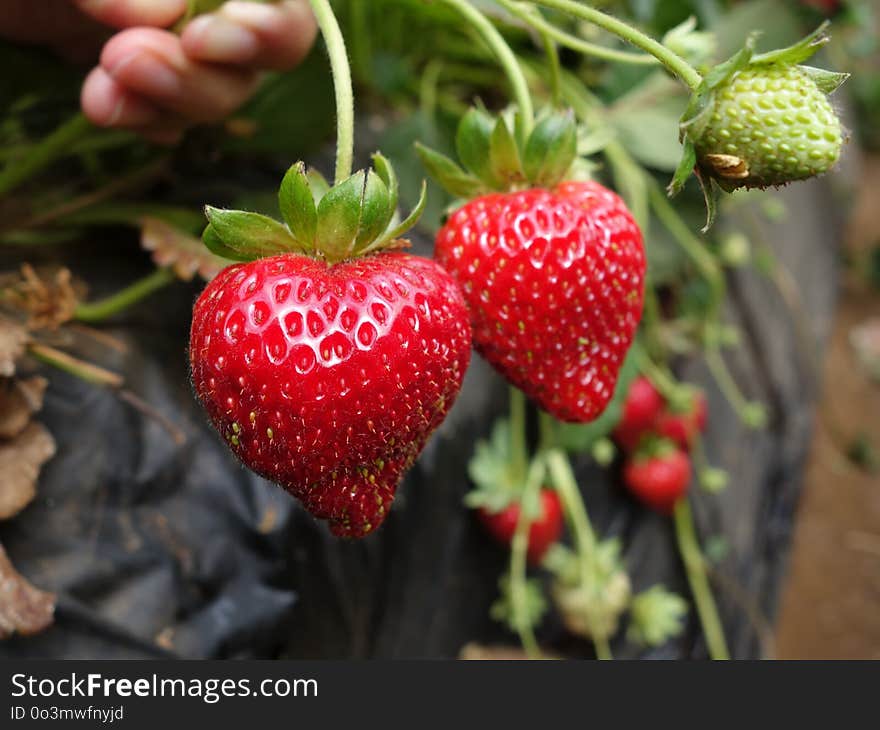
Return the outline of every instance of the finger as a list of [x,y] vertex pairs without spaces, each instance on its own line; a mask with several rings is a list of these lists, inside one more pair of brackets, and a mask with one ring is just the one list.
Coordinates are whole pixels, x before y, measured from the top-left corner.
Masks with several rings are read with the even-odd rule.
[[101,66],[116,82],[130,91],[140,95],[163,110],[177,114],[193,122],[215,121],[226,116],[239,107],[250,95],[256,87],[257,77],[254,72],[196,62],[189,59],[183,51],[178,38],[169,32],[147,28],[135,28],[120,32],[105,45],[101,58]]
[[97,67],[88,75],[83,85],[81,95],[81,106],[88,119],[98,126],[124,128],[141,127],[158,121],[161,115],[160,110],[140,96],[131,92],[119,84],[103,69]]
[[168,27],[182,16],[186,9],[186,0],[74,0],[75,5],[81,10],[102,23],[117,28],[127,28],[137,26]]
[[290,0],[270,5],[235,0],[224,4],[218,12],[198,17],[186,26],[181,38],[183,49],[192,59],[209,62],[232,64],[247,64],[258,68],[286,70],[295,66],[306,56],[316,38],[317,26],[307,0]]

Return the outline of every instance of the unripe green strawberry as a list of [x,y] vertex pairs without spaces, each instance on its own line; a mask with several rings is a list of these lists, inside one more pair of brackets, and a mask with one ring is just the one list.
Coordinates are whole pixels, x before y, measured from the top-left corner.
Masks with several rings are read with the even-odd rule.
[[841,123],[827,97],[803,68],[791,65],[771,65],[747,68],[736,73],[714,90],[714,101],[703,124],[697,121],[692,136],[700,166],[718,180],[724,189],[766,187],[808,178],[827,172],[838,161],[843,140]]

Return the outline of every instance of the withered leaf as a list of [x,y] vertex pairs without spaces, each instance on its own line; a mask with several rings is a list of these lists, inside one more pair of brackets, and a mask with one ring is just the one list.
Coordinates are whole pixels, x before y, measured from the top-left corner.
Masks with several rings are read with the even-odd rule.
[[0,544],[0,639],[7,638],[15,633],[30,635],[42,631],[52,623],[56,599],[54,594],[43,591],[35,587],[19,574],[9,560],[4,548]]
[[2,289],[2,303],[26,315],[26,327],[30,330],[48,329],[55,330],[60,326],[73,318],[77,305],[84,295],[84,287],[73,279],[71,272],[66,268],[48,267],[38,270],[26,263],[21,266],[19,275]]
[[48,382],[44,377],[34,376],[26,379],[13,379],[9,378],[0,380],[0,439],[11,439],[21,433],[30,421],[32,415],[42,408],[43,398]]
[[47,429],[37,422],[31,422],[18,436],[11,440],[0,443],[0,519],[6,519],[15,515],[31,502],[35,495],[37,479],[42,465],[55,454],[55,441]]
[[0,316],[0,377],[10,377],[15,374],[16,360],[24,354],[24,349],[29,337],[27,330],[20,324],[9,318]]
[[197,274],[206,280],[210,280],[231,262],[216,256],[207,249],[200,238],[195,237],[179,229],[160,219],[145,216],[141,220],[141,246],[152,253],[152,259],[157,266],[163,268],[172,268],[178,278],[189,281]]

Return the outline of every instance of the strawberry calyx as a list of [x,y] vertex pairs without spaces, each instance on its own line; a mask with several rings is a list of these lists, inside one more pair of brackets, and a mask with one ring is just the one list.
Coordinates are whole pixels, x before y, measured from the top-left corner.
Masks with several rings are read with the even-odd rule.
[[465,114],[460,123],[456,134],[456,152],[461,164],[438,152],[417,143],[417,152],[431,176],[454,197],[467,200],[493,192],[507,192],[532,188],[551,188],[568,177],[569,172],[577,157],[577,142],[578,130],[573,111],[550,111],[543,114],[529,134],[523,134],[520,114],[513,112],[494,116],[481,107],[474,107]]
[[679,446],[675,443],[672,439],[654,434],[647,434],[642,436],[637,448],[630,456],[630,461],[634,463],[640,463],[650,461],[656,459],[663,459],[680,450]]
[[[760,54],[755,53],[756,34],[749,36],[742,49],[707,73],[692,95],[680,122],[680,140],[683,145],[682,158],[668,187],[669,196],[678,194],[693,173],[703,189],[707,207],[706,231],[715,219],[719,191],[731,192],[740,187],[769,187],[819,174],[815,165],[805,165],[794,157],[791,168],[780,166],[776,174],[761,174],[762,160],[750,159],[728,140],[724,145],[708,132],[723,110],[724,94],[732,94],[731,87],[734,76],[779,74],[787,69],[796,73],[800,93],[804,95],[828,96],[843,84],[850,75],[802,65],[830,40],[827,31],[830,24],[827,20],[812,33],[791,46]],[[760,154],[784,159],[791,154],[791,140],[776,144],[769,140]],[[752,119],[732,119],[730,128],[743,130],[751,138],[761,115]],[[835,113],[830,110],[834,123],[840,125]],[[825,168],[830,166],[826,160],[818,167]],[[773,92],[771,87],[767,92],[769,97]]]
[[331,187],[319,172],[307,169],[304,162],[295,163],[283,177],[278,198],[283,222],[261,214],[247,211],[222,209],[206,206],[205,211],[209,223],[203,234],[203,242],[215,254],[234,261],[249,261],[284,253],[295,253],[325,260],[331,264],[385,250],[404,248],[410,244],[400,238],[419,221],[426,204],[426,187],[423,182],[419,203],[402,223],[394,221],[400,194],[398,180],[390,162],[378,152],[373,156],[373,169],[360,170],[338,184]]

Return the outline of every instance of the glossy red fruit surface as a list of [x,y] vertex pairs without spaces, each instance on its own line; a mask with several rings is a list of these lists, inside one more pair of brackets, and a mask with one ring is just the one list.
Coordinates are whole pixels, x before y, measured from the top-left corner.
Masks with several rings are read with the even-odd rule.
[[629,460],[624,467],[624,482],[628,489],[641,501],[653,509],[664,514],[670,514],[676,502],[686,493],[691,480],[691,464],[688,455],[677,449],[669,449],[663,453],[641,457],[637,455]]
[[682,412],[677,412],[666,409],[658,416],[655,428],[657,434],[673,441],[681,448],[687,451],[692,447],[697,436],[705,430],[708,418],[708,410],[705,395],[701,392],[697,392],[694,396],[690,409]]
[[600,415],[611,399],[623,359],[632,342],[642,312],[645,268],[642,234],[620,197],[595,182],[568,182],[551,191],[540,189],[488,195],[475,199],[453,213],[436,238],[436,258],[460,283],[471,315],[476,349],[505,377],[556,418],[571,422],[588,422]]
[[654,428],[655,422],[664,407],[664,399],[649,380],[643,376],[638,376],[631,383],[625,399],[623,405],[621,418],[613,433],[613,437],[621,447],[628,451],[635,450],[644,434],[649,432]]
[[[563,514],[560,499],[554,490],[542,489],[540,493],[540,515],[531,523],[528,535],[527,559],[534,564],[539,563],[550,546],[559,540],[563,529]],[[515,502],[499,512],[493,513],[482,507],[478,512],[481,520],[489,533],[502,544],[509,545],[513,538],[520,515],[520,504]]]
[[289,490],[316,517],[328,520],[333,534],[360,538],[378,527],[387,514],[399,483],[455,400],[469,362],[471,341],[466,309],[456,284],[435,262],[401,253],[383,253],[333,265],[300,255],[282,255],[228,267],[208,285],[195,304],[190,346],[193,387],[215,426],[244,465]]

